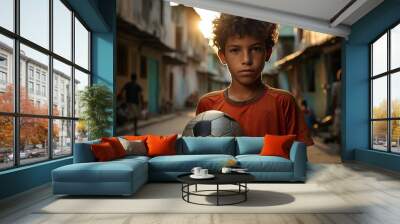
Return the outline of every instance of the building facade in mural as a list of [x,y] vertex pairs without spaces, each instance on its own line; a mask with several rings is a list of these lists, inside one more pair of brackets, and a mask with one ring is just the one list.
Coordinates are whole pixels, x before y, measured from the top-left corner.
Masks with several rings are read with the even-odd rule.
[[314,111],[317,117],[321,119],[328,115],[333,113],[332,103],[333,99],[332,92],[332,85],[336,78],[336,74],[341,67],[341,38],[326,34],[299,29],[294,29],[293,44],[293,51],[292,53],[282,57],[273,64],[273,68],[277,71],[277,81],[278,85],[292,92],[300,103],[302,100],[306,100],[308,104]]
[[227,83],[228,81],[215,78],[221,75],[224,69],[209,68],[210,61],[216,66],[217,59],[214,51],[208,45],[208,41],[199,30],[198,25],[200,21],[200,15],[192,8],[181,5],[171,6],[169,2],[153,0],[149,1],[139,0],[118,0],[117,4],[118,26],[118,54],[117,91],[119,92],[125,83],[129,81],[130,74],[135,71],[138,75],[138,83],[142,86],[146,109],[152,114],[156,114],[195,105],[199,96],[214,88],[220,87],[217,83]]

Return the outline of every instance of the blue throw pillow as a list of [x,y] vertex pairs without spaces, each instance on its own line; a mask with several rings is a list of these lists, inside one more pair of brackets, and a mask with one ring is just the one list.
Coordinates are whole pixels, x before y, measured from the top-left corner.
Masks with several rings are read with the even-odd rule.
[[191,155],[200,154],[218,154],[235,155],[235,146],[234,137],[183,137],[179,139],[177,147],[179,154],[187,154]]
[[238,155],[249,154],[258,154],[260,153],[264,143],[264,138],[262,137],[236,137],[237,146],[236,150],[236,154]]

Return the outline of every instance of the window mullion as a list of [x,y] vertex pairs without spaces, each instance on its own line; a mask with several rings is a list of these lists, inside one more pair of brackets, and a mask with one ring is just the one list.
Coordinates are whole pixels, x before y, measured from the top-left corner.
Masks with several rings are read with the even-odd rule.
[[[392,117],[391,108],[391,75],[389,72],[387,75],[387,87],[388,91],[387,93],[388,101],[387,99],[388,104],[387,106],[388,114],[388,118],[390,118]],[[387,33],[387,71],[390,71],[390,30]],[[388,129],[388,152],[391,152],[391,141],[392,143],[391,136],[391,130],[392,124],[391,126],[392,121],[390,120],[389,120],[387,125]]]
[[369,115],[370,121],[369,126],[370,124],[369,132],[370,130],[369,141],[370,149],[373,149],[373,140],[374,142],[373,135],[373,123],[372,119],[374,118],[373,115],[373,107],[372,109],[373,103],[373,81],[372,77],[373,67],[373,59],[372,61],[373,55],[373,45],[370,45],[370,55],[369,60],[370,64],[369,69],[370,69],[369,74],[369,86],[370,84],[369,93]]
[[[53,121],[52,117],[53,115],[53,63],[53,59],[52,55],[49,55],[49,63],[48,80],[48,84],[49,82],[48,88],[49,108],[48,112],[50,117],[48,121],[48,145],[49,159],[53,159]],[[49,0],[49,48],[50,52],[53,52],[53,0]]]
[[[20,104],[19,106],[20,96],[20,46],[19,39],[15,37],[14,42],[14,61],[13,65],[14,75],[14,110],[15,114],[19,114],[20,110]],[[18,116],[14,116],[14,130],[13,128],[14,134],[13,136],[14,140],[14,166],[20,166],[20,156],[19,152],[20,146],[20,119]],[[14,30],[18,36],[20,32],[20,18],[19,11],[20,5],[20,0],[14,0]]]
[[[72,34],[71,42],[72,40],[71,46],[72,44],[71,53],[72,64],[71,71],[71,89],[72,93],[71,97],[72,102],[71,109],[71,117],[75,118],[75,23],[74,19],[75,17],[75,13],[76,12],[72,11],[71,19],[72,27],[71,31],[72,29],[71,36]],[[72,124],[71,141],[71,145],[72,155],[74,154],[75,132],[76,120],[73,120],[71,126]]]

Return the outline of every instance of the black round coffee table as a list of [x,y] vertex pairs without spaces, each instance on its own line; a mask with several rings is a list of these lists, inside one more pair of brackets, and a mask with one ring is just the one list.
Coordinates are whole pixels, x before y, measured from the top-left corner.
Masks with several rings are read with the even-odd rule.
[[[190,177],[191,173],[186,174],[178,175],[177,180],[182,183],[182,199],[187,202],[190,203],[202,205],[217,205],[217,206],[238,204],[247,201],[247,193],[249,190],[246,184],[255,180],[255,178],[253,175],[246,173],[230,173],[226,174],[218,173],[213,174],[215,177],[211,179],[194,179]],[[190,200],[190,196],[216,197],[216,204],[206,204],[194,202]],[[239,200],[229,203],[220,203],[221,197],[231,197],[234,196],[241,196]],[[198,190],[196,185],[216,185],[216,190]],[[220,189],[220,185],[234,185],[238,186],[238,190],[228,190]],[[190,186],[194,186],[192,185],[196,186],[194,191],[190,191]],[[206,194],[204,193],[215,192],[215,194]]]

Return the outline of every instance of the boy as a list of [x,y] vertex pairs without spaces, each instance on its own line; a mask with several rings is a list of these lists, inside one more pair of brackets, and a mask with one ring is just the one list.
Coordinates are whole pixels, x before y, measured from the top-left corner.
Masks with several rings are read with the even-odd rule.
[[221,63],[226,64],[231,74],[232,80],[230,86],[224,90],[216,91],[206,94],[199,99],[196,111],[196,115],[208,110],[218,110],[226,113],[233,117],[241,126],[244,136],[264,136],[265,134],[278,135],[296,134],[296,140],[304,142],[307,145],[312,145],[313,141],[305,124],[304,117],[297,104],[294,97],[289,93],[283,90],[273,88],[263,84],[261,78],[261,74],[265,64],[271,56],[272,48],[275,44],[278,36],[277,25],[269,23],[225,14],[220,14],[222,15],[213,22],[214,44],[218,49],[218,53]]

